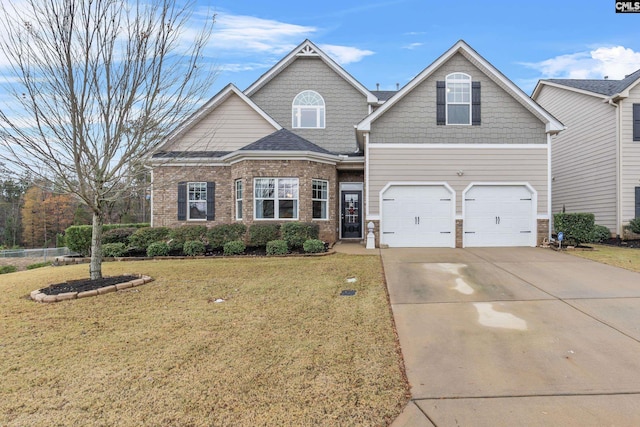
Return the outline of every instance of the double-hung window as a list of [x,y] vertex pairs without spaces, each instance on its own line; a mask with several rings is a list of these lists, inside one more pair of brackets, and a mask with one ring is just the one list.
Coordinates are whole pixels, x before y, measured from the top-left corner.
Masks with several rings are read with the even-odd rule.
[[294,98],[292,106],[292,128],[325,128],[325,102],[321,95],[314,91],[310,90],[306,90],[301,92]]
[[188,182],[188,204],[189,208],[187,212],[189,220],[207,220],[207,182]]
[[437,125],[472,125],[477,126],[481,125],[481,81],[472,81],[470,75],[460,72],[455,72],[446,76],[446,80],[436,82],[436,119]]
[[255,219],[298,219],[298,214],[299,185],[297,178],[255,178],[254,183],[254,199]]
[[451,73],[446,78],[447,124],[471,125],[471,77],[463,73]]
[[315,178],[312,182],[312,219],[328,219],[328,181],[324,180],[317,180]]
[[242,220],[243,216],[242,208],[243,208],[243,180],[235,180],[235,197],[236,203],[235,201],[236,213],[236,220]]

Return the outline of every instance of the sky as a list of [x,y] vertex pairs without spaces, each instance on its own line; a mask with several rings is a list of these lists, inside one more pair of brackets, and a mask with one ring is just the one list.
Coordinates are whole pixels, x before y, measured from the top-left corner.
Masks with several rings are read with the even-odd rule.
[[[475,0],[438,1],[428,0],[322,0],[310,1],[272,0],[195,0],[195,9],[192,23],[194,32],[201,23],[197,19],[207,13],[216,13],[216,21],[206,54],[215,66],[216,80],[205,100],[231,82],[243,91],[304,40],[309,39],[331,56],[354,77],[369,89],[394,90],[398,84],[402,87],[461,38],[529,95],[541,78],[602,78],[619,79],[640,68],[640,14],[616,14],[614,0],[541,0],[531,1]],[[0,82],[10,81],[7,59],[0,55]],[[0,87],[0,102],[7,99]]]
[[640,14],[615,14],[615,0],[543,0],[529,1],[477,0],[436,1],[430,0],[372,0],[365,2],[346,0],[298,1],[216,0],[206,3],[217,14],[211,46],[211,54],[216,64],[218,74],[214,87],[215,92],[231,82],[243,90],[308,37],[369,89],[394,90],[397,83],[403,86],[461,38],[529,95],[539,80],[543,78],[602,78],[619,79],[640,68]]

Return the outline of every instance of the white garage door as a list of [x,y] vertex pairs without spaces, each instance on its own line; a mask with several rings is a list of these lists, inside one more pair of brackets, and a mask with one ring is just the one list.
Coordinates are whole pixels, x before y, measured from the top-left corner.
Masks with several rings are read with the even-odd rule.
[[452,190],[443,185],[392,185],[382,193],[381,243],[394,247],[455,247],[455,231],[454,208],[455,198]]
[[463,224],[464,234],[464,247],[527,246],[536,246],[535,198],[531,190],[525,185],[477,185],[470,188],[464,195],[464,220]]

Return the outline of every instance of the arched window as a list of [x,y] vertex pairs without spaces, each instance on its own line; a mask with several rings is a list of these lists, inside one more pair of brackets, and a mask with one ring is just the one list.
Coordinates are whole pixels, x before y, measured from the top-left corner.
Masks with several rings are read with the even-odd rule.
[[292,128],[325,128],[325,104],[323,99],[316,91],[306,90],[301,92],[294,98],[292,106]]
[[446,115],[446,123],[450,124],[471,125],[471,77],[463,73],[453,73],[446,76]]

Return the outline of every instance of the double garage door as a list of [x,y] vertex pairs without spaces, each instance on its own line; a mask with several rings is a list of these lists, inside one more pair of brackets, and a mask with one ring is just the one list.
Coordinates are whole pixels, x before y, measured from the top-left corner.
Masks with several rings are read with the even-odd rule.
[[[412,185],[394,184],[386,188],[382,195],[381,242],[391,247],[455,247],[455,193],[447,184],[421,185]],[[463,193],[463,247],[494,246],[535,246],[536,240],[535,223],[535,197],[527,185],[473,185]]]

